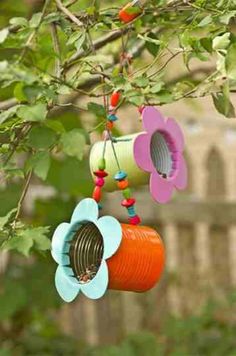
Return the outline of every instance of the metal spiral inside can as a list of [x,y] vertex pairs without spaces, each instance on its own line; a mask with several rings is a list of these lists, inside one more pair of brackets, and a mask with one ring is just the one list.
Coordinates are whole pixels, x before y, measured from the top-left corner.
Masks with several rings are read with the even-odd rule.
[[170,142],[171,138],[169,137],[167,133],[156,131],[152,136],[150,148],[151,157],[154,165],[158,173],[164,177],[162,178],[166,178],[169,177],[175,172],[176,168],[175,166],[174,168],[174,163],[172,157],[172,150],[173,150],[169,142]]
[[100,266],[103,254],[104,249],[102,236],[99,230],[96,225],[91,222],[84,222],[77,230],[71,243],[69,254],[70,260],[70,264],[74,273],[74,275],[80,283],[86,283],[90,281],[95,277],[98,270]]

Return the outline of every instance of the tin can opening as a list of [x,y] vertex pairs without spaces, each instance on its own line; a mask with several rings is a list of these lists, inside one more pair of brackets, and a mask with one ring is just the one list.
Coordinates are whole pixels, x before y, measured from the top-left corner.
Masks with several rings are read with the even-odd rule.
[[157,131],[152,135],[150,149],[152,161],[158,173],[164,178],[168,178],[172,177],[175,173],[177,169],[177,163],[178,165],[177,157],[177,153],[174,142],[171,137],[167,132]]
[[102,236],[99,230],[95,224],[91,222],[83,222],[78,228],[74,235],[70,248],[69,252],[70,262],[71,267],[74,273],[74,277],[82,284],[90,282],[96,275],[98,271],[101,264],[104,249],[103,240]]

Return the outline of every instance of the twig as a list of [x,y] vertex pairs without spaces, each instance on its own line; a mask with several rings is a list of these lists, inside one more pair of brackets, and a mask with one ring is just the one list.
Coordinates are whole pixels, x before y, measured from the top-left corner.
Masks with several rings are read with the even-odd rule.
[[17,221],[18,221],[21,211],[23,202],[27,193],[30,183],[30,182],[32,175],[32,170],[27,174],[25,184],[22,192],[18,203],[17,208],[16,214],[13,222],[12,225],[13,230],[15,229]]
[[13,107],[18,104],[18,100],[15,98],[11,98],[9,99],[8,99],[4,101],[0,102],[0,110],[7,110],[12,107]]
[[78,26],[81,27],[85,25],[69,10],[64,6],[60,0],[55,0],[56,3],[59,10],[60,10],[73,22]]
[[17,137],[13,144],[11,152],[9,154],[3,164],[5,166],[9,161],[12,157],[16,150],[22,138],[25,137],[31,128],[31,124],[27,124],[25,127],[24,125]]
[[[101,38],[96,41],[94,41],[93,46],[94,50],[98,50],[108,44],[122,37],[122,33],[125,33],[129,30],[127,29],[124,30],[118,30],[115,32],[110,33],[107,35]],[[69,58],[67,62],[65,63],[64,70],[67,70],[75,64],[76,64],[76,61],[88,54],[92,52],[91,51],[89,52],[82,50],[80,50]]]

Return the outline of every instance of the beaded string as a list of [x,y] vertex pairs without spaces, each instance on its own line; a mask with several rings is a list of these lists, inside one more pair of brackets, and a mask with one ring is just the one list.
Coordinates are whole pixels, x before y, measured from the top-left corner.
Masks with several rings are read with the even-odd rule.
[[[110,101],[110,105],[108,109],[108,112],[106,124],[106,131],[104,139],[104,144],[102,156],[98,163],[98,170],[92,173],[96,176],[95,183],[95,187],[93,193],[93,198],[97,201],[99,208],[103,208],[102,207],[100,202],[102,197],[102,188],[105,183],[105,177],[109,174],[105,171],[106,167],[105,155],[106,149],[106,143],[107,139],[110,139],[111,144],[115,160],[118,168],[118,172],[114,176],[117,186],[122,192],[124,198],[120,204],[127,209],[129,222],[133,225],[138,225],[141,221],[140,217],[136,213],[135,205],[136,201],[132,196],[131,191],[129,187],[128,176],[126,172],[121,169],[115,148],[114,142],[111,132],[114,126],[114,122],[118,120],[116,113],[121,96],[121,94],[119,91],[115,91],[111,96]],[[123,35],[122,40],[123,54],[125,54],[125,47],[123,39]],[[107,105],[105,94],[104,95],[104,104],[105,110]],[[101,79],[104,81],[104,78]]]
[[106,129],[106,134],[104,140],[104,144],[102,156],[98,163],[98,170],[93,173],[96,177],[95,182],[95,187],[93,193],[93,197],[97,202],[100,208],[102,207],[100,202],[102,197],[102,193],[101,190],[105,183],[104,178],[109,174],[105,171],[106,165],[105,157],[106,147],[106,142],[109,137],[111,144],[115,160],[118,168],[118,172],[114,176],[117,186],[122,192],[124,198],[120,204],[127,209],[129,223],[133,225],[138,225],[141,221],[140,217],[136,213],[135,205],[136,201],[132,196],[129,186],[128,176],[126,172],[121,169],[115,148],[114,142],[113,138],[111,134],[111,130],[114,126],[114,122],[118,119],[116,115],[116,108],[119,102],[120,98],[120,92],[114,92],[111,97],[110,102],[109,113],[107,118]]

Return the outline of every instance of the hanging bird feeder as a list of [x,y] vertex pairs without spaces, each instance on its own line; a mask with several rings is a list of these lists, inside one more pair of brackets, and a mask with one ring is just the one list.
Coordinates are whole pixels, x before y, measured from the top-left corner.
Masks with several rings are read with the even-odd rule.
[[163,244],[157,232],[149,227],[120,224],[114,217],[108,216],[98,217],[99,212],[98,205],[95,200],[88,198],[81,201],[74,210],[70,223],[63,223],[58,226],[54,233],[52,241],[52,255],[54,259],[59,265],[56,272],[55,281],[57,291],[64,301],[69,302],[74,300],[80,291],[89,298],[94,299],[102,298],[108,288],[110,289],[139,292],[145,292],[154,286],[160,278],[164,265],[165,257]]
[[[113,178],[117,171],[116,160],[113,154],[114,146],[117,158],[120,164],[129,177],[129,182],[134,188],[149,183],[149,189],[154,200],[160,203],[165,203],[169,201],[175,188],[181,190],[185,189],[187,182],[187,170],[185,160],[183,156],[184,144],[184,137],[181,129],[174,119],[169,118],[165,119],[158,110],[153,107],[149,106],[144,108],[142,113],[144,132],[118,138],[112,141],[108,140],[106,144],[105,161],[106,159],[106,170],[108,175],[104,189],[110,192],[117,189],[116,184]],[[101,157],[104,146],[104,142],[97,142],[93,147],[90,154],[90,168],[92,173],[98,169],[98,161],[97,157]]]

